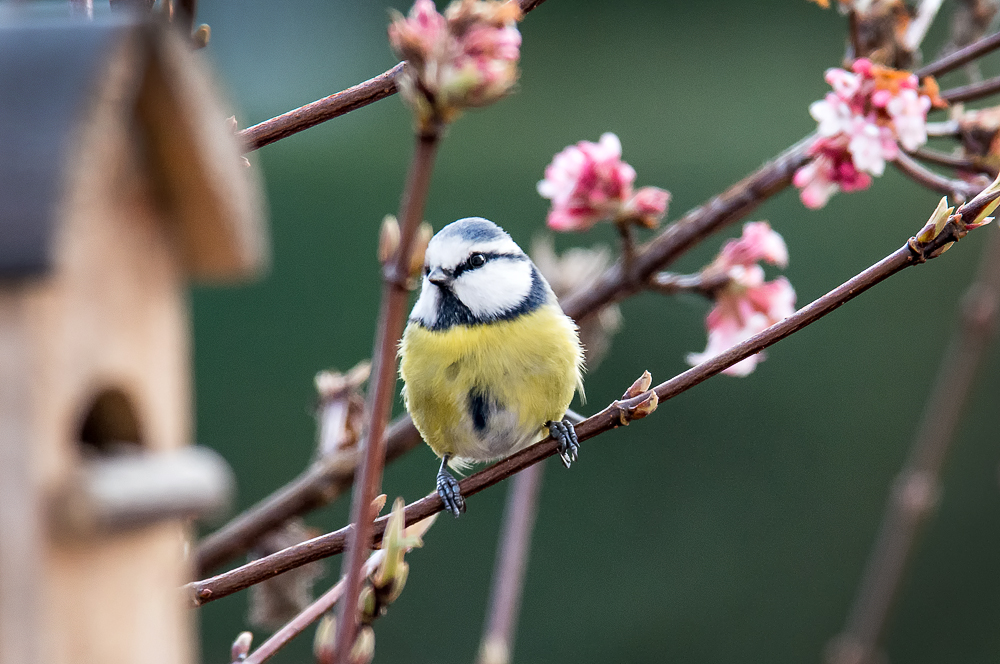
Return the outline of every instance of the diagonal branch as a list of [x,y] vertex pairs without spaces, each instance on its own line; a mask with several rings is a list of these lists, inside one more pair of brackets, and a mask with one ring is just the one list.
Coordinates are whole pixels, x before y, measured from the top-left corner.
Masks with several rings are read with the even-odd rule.
[[[907,267],[921,263],[940,254],[944,246],[961,238],[965,233],[960,214],[956,214],[933,240],[924,243],[912,238],[901,248],[881,261],[785,319],[723,353],[657,386],[653,392],[660,402],[672,398],[818,320],[875,285]],[[342,552],[353,526],[349,526],[252,562],[234,570],[186,586],[193,605],[198,606],[233,593],[299,566]],[[469,497],[556,453],[557,443],[550,437],[463,480],[460,484],[462,496]],[[646,392],[626,400],[616,401],[576,426],[579,439],[584,441],[646,415],[650,410],[651,393]],[[406,507],[406,523],[410,524],[440,511],[443,506],[439,496],[435,492]],[[372,535],[377,542],[386,526],[387,517],[375,521]],[[973,213],[960,207],[960,212]],[[981,198],[971,202],[982,204]]]
[[968,200],[982,189],[988,181],[979,186],[965,181],[946,177],[928,169],[915,160],[907,153],[900,151],[892,163],[898,170],[917,183],[931,190],[955,198],[959,203]]
[[914,72],[921,79],[928,76],[939,76],[981,57],[1000,47],[1000,31],[969,45],[919,69]]

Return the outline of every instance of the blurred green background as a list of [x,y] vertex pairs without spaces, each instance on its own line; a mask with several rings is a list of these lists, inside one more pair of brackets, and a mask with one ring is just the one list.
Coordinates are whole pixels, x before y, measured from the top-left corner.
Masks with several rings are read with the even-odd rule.
[[[960,299],[984,245],[988,227],[929,265],[905,272],[770,351],[768,359],[748,379],[718,377],[661,406],[655,417],[588,442],[571,472],[549,459],[514,656],[516,662],[819,662],[827,641],[842,628],[891,484],[910,444]],[[807,105],[828,91],[822,71],[841,62],[846,19],[803,0],[668,2],[551,0],[525,19],[522,74],[518,93],[490,108],[468,114],[450,129],[437,163],[425,217],[437,228],[462,216],[482,215],[502,224],[523,247],[544,230],[545,203],[534,189],[552,155],[570,143],[616,131],[639,184],[672,191],[671,220],[722,190],[815,128]],[[266,181],[273,237],[274,267],[261,282],[233,289],[198,288],[193,295],[198,440],[221,451],[238,473],[238,508],[252,504],[292,478],[310,461],[314,440],[312,376],[321,368],[347,369],[370,355],[378,301],[377,230],[383,214],[395,212],[412,148],[409,114],[394,96],[261,150],[250,158]],[[887,652],[892,662],[993,664],[1000,659],[1000,506],[996,410],[1000,357],[991,352],[948,463],[940,511],[926,527],[888,632]],[[381,1],[201,2],[198,19],[213,26],[207,56],[216,64],[242,128],[369,78],[396,63],[386,43],[387,5]],[[376,627],[376,662],[471,662],[477,651],[506,487],[474,497],[462,519],[441,518],[412,555],[407,590]],[[835,196],[823,211],[807,211],[790,190],[763,205],[750,219],[769,219],[790,245],[789,276],[802,306],[895,249],[922,225],[938,198],[889,170],[868,192]],[[685,369],[684,354],[704,349],[706,301],[643,295],[623,304],[625,325],[600,369],[586,377],[590,413],[615,398],[646,368],[658,383]],[[200,609],[203,662],[227,662],[230,642],[247,625],[245,592]],[[412,500],[432,491],[437,460],[423,445],[385,471],[384,492]],[[556,238],[559,249],[615,242],[609,228]],[[710,260],[724,239],[719,236],[685,257],[675,268],[692,272]],[[307,519],[325,531],[345,524],[347,499]],[[311,631],[272,661],[311,662]],[[946,37],[941,20],[926,42],[931,56]],[[339,575],[340,558],[329,561],[320,591]],[[943,82],[965,83],[961,72]]]

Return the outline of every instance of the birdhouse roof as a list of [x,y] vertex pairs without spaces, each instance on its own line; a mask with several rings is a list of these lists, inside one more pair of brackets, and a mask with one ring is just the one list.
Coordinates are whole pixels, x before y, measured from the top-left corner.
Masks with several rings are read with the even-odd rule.
[[204,65],[179,33],[167,23],[138,15],[112,14],[95,19],[43,16],[30,8],[36,3],[16,3],[0,10],[0,279],[45,274],[51,266],[61,201],[71,168],[91,165],[75,163],[74,144],[112,65],[128,67],[131,90],[114,101],[128,106],[126,116],[135,120],[169,219],[177,225],[181,252],[188,275],[196,279],[225,280],[253,275],[267,263],[268,243],[261,190],[255,171],[246,167],[240,156],[241,150]]

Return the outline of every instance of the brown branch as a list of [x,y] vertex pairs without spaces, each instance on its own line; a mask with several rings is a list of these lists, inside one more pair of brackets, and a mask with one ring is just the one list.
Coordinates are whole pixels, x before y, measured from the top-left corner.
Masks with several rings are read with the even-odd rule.
[[921,79],[927,76],[939,76],[944,73],[951,71],[1000,47],[1000,31],[969,45],[919,69],[914,72]]
[[[395,78],[404,66],[405,62],[400,62],[392,68],[381,74],[342,91],[292,110],[238,132],[238,137],[244,142],[245,152],[249,152],[390,96],[397,92]],[[528,13],[542,4],[545,0],[517,0],[523,13]]]
[[[204,576],[220,565],[246,552],[260,537],[289,520],[332,502],[352,485],[359,455],[355,449],[315,462],[301,475],[202,540],[197,547],[194,557],[198,576]],[[423,442],[407,414],[393,422],[386,433],[386,463],[394,460]],[[363,449],[366,442],[358,446]]]
[[961,180],[948,178],[932,171],[923,166],[906,153],[900,151],[893,163],[898,170],[922,186],[937,192],[953,197],[960,203],[969,199],[984,188],[985,181],[980,187]]
[[701,273],[686,275],[681,275],[665,272],[654,274],[648,285],[649,289],[665,295],[676,295],[682,293],[690,293],[712,298],[716,292],[725,287],[731,282],[730,276],[724,272],[708,275]]
[[[901,248],[881,261],[785,319],[723,353],[657,386],[654,392],[660,402],[670,399],[816,321],[875,285],[909,266],[922,263],[940,253],[943,246],[962,238],[961,215],[956,213],[938,236],[928,243],[920,243],[914,238]],[[294,546],[231,571],[185,586],[195,607],[216,600],[294,568],[342,552],[353,525]],[[550,437],[460,481],[461,494],[467,498],[556,453],[557,443]],[[615,402],[576,426],[578,438],[584,441],[648,414],[650,394],[645,392],[632,398]],[[407,526],[441,510],[443,502],[435,492],[407,506],[405,513]],[[375,521],[370,542],[379,540],[389,518],[383,517]],[[974,217],[970,204],[958,210]],[[982,210],[983,201],[976,198],[977,210]]]
[[352,501],[351,522],[356,531],[342,568],[347,581],[343,602],[338,614],[334,661],[339,664],[346,662],[358,628],[357,605],[363,582],[362,568],[370,547],[372,523],[376,515],[372,502],[379,492],[385,459],[386,442],[384,434],[390,414],[396,383],[396,353],[405,320],[413,250],[423,214],[442,127],[436,127],[417,136],[416,146],[400,206],[400,241],[394,257],[385,264],[381,305],[373,354],[372,383],[366,410],[369,414],[368,437],[359,474],[355,479]]
[[347,89],[280,115],[238,132],[238,136],[244,143],[246,153],[255,150],[309,128],[397,93],[395,78],[405,64],[401,62],[386,72]]
[[985,247],[976,277],[966,292],[962,302],[960,323],[953,333],[941,362],[935,384],[925,406],[922,419],[907,461],[894,483],[888,499],[877,539],[872,551],[844,630],[831,646],[827,660],[832,664],[866,663],[875,661],[891,607],[897,595],[920,528],[934,510],[940,490],[940,475],[977,373],[985,359],[987,348],[995,330],[1000,292],[1000,231],[991,229],[990,243]]
[[967,171],[972,171],[985,172],[984,167],[979,160],[967,157],[957,156],[922,147],[907,154],[914,158],[931,163]]
[[267,639],[260,647],[243,660],[244,664],[261,664],[269,659],[336,604],[343,595],[346,584],[343,578],[335,585]]
[[507,502],[500,532],[497,557],[485,624],[478,657],[477,664],[507,664],[510,660],[529,555],[533,528],[537,514],[539,497],[544,468],[543,464],[536,464],[526,468],[515,476],[508,490]]
[[950,103],[962,102],[980,99],[1000,91],[1000,75],[983,81],[962,86],[943,91],[939,94],[942,98]]

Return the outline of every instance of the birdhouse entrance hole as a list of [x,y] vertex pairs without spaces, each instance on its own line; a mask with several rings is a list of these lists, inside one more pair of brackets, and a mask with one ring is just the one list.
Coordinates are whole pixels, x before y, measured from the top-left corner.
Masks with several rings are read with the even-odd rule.
[[132,400],[121,389],[113,388],[101,391],[94,399],[91,405],[86,411],[79,434],[79,439],[85,457],[104,457],[139,451],[143,445],[141,429]]

